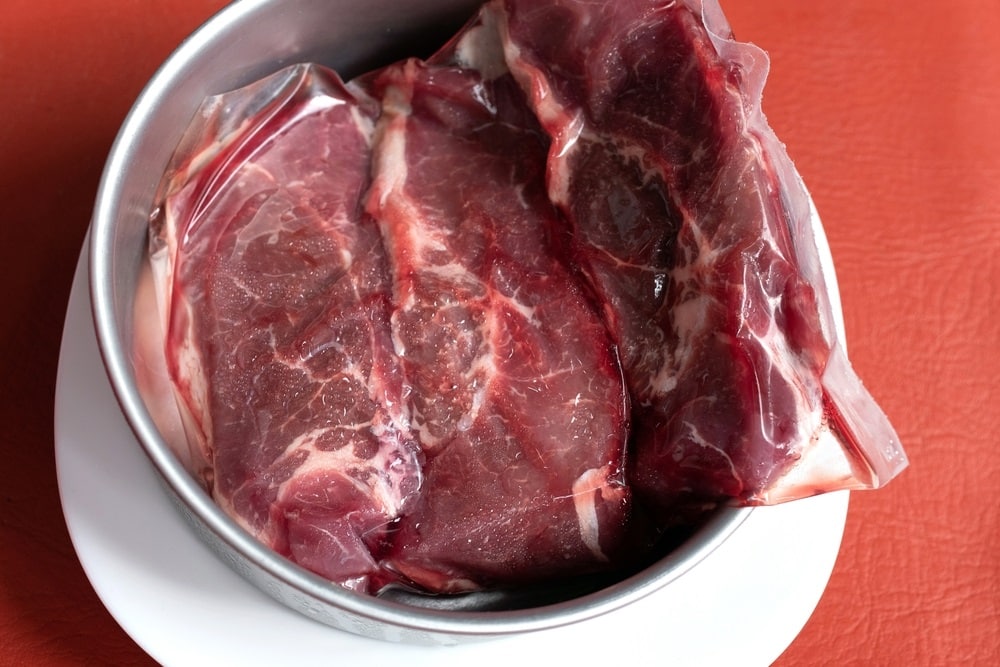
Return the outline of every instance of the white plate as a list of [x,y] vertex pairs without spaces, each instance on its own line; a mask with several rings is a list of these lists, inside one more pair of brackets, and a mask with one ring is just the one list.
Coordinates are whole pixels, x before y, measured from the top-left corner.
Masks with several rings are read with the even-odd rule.
[[85,256],[76,272],[65,324],[56,388],[55,431],[57,472],[63,508],[73,544],[90,581],[113,616],[142,648],[163,665],[309,665],[392,664],[408,667],[480,664],[534,664],[546,652],[563,664],[613,664],[621,660],[703,666],[720,664],[769,665],[792,642],[814,609],[828,581],[840,544],[848,506],[847,491],[755,510],[729,540],[679,580],[624,609],[568,627],[456,647],[416,647],[369,640],[321,625],[273,601],[225,566],[188,529],[163,492],[153,470],[121,414],[103,370],[92,327]]

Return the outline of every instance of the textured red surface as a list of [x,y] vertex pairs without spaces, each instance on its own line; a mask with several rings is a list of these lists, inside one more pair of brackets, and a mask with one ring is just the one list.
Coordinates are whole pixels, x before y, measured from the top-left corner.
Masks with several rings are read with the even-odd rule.
[[[842,551],[826,593],[800,636],[779,660],[778,665],[895,665],[1000,664],[1000,506],[994,493],[1000,469],[995,442],[1000,358],[1000,4],[978,0],[948,2],[841,0],[726,0],[723,4],[740,38],[755,42],[771,53],[772,69],[763,108],[806,179],[824,220],[838,270],[852,361],[894,422],[911,456],[911,468],[883,491],[853,495]],[[84,235],[100,171],[117,128],[145,80],[183,37],[224,3],[219,0],[5,0],[0,27],[0,274],[5,299],[0,344],[0,665],[151,664],[102,607],[75,558],[62,518],[54,472],[52,416],[59,338],[74,265]]]

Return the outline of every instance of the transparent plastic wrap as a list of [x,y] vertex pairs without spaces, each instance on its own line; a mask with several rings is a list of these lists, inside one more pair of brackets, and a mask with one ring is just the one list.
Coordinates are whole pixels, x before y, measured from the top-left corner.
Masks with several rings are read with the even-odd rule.
[[245,88],[207,99],[174,155],[151,218],[149,266],[137,294],[135,356],[140,385],[164,437],[226,512],[269,547],[336,583],[371,594],[393,585],[434,593],[504,588],[644,563],[666,530],[695,523],[719,503],[770,504],[836,489],[881,487],[907,464],[894,432],[847,362],[831,306],[818,217],[799,176],[759,110],[768,59],[758,48],[735,42],[716,2],[604,3],[493,1],[428,61],[406,60],[345,83],[320,65],[293,65]]
[[507,61],[553,141],[549,161],[549,191],[574,230],[574,256],[605,305],[610,327],[620,348],[633,399],[632,482],[649,503],[666,508],[720,496],[751,504],[779,502],[839,488],[875,488],[904,468],[906,460],[893,429],[850,368],[836,330],[817,237],[822,228],[810,198],[783,147],[768,126],[760,106],[769,60],[756,46],[736,42],[717,2],[633,2],[628,8],[569,0],[538,3],[511,0],[493,5]]

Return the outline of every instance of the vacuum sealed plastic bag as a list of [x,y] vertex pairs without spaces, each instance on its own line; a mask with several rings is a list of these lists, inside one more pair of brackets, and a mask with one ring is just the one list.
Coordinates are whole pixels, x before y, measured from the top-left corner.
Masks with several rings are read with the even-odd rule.
[[808,193],[759,109],[767,58],[758,48],[735,42],[716,2],[585,3],[578,0],[493,1],[431,59],[399,62],[348,83],[320,65],[295,65],[253,85],[206,100],[174,156],[151,224],[149,291],[139,295],[158,313],[136,342],[138,366],[162,431],[224,510],[266,545],[349,589],[375,593],[390,583],[440,593],[510,586],[633,565],[673,526],[693,523],[719,503],[769,504],[836,489],[878,487],[907,464],[891,426],[849,366],[835,323],[821,229]]
[[735,42],[716,2],[640,3],[629,12],[614,5],[556,1],[542,4],[510,1],[497,14],[507,59],[551,138],[549,192],[573,228],[573,256],[604,303],[634,401],[632,481],[649,501],[657,504],[725,495],[751,503],[780,501],[835,488],[874,487],[893,476],[905,462],[893,430],[850,369],[837,335],[817,242],[819,223],[805,188],[759,109],[768,58],[756,47]]

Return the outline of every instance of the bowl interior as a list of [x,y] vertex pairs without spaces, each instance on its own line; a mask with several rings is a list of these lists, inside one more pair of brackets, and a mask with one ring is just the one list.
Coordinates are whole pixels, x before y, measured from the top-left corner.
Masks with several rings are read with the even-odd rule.
[[576,589],[550,595],[542,605],[504,611],[483,611],[481,607],[411,604],[404,595],[392,601],[353,594],[326,582],[263,547],[221,512],[174,456],[158,432],[138,390],[131,362],[133,302],[147,241],[147,226],[159,181],[189,121],[205,97],[240,87],[296,62],[318,62],[336,69],[346,78],[407,55],[429,54],[474,12],[479,0],[432,0],[400,3],[396,0],[241,0],[230,5],[186,40],[153,77],[127,117],[109,157],[98,194],[91,230],[91,290],[98,341],[113,388],[129,423],[182,512],[210,546],[252,582],[290,606],[326,623],[371,636],[385,636],[387,627],[426,633],[435,641],[538,629],[571,622],[609,611],[669,583],[699,561],[733,532],[752,510],[727,508],[719,511],[698,532],[670,554],[642,572],[594,591]]

